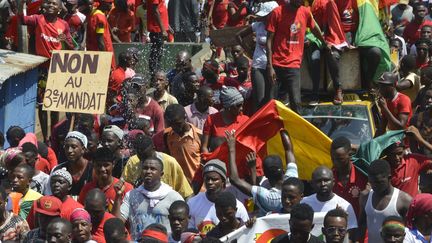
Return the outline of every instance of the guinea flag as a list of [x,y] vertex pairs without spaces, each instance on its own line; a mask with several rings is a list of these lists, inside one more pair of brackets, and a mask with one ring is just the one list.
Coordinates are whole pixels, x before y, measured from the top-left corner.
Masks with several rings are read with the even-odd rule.
[[370,0],[357,0],[358,9],[359,15],[359,23],[355,39],[357,46],[362,47],[376,47],[380,48],[382,53],[382,57],[374,76],[374,80],[376,80],[381,76],[384,71],[390,71],[391,66],[389,45],[381,27],[378,17],[378,4],[375,0],[373,5]]
[[[249,170],[245,160],[246,155],[254,150],[261,159],[257,159],[257,174],[262,176],[262,164],[261,160],[268,155],[279,155],[286,165],[284,149],[280,135],[280,130],[285,129],[288,133],[291,140],[300,178],[307,180],[311,178],[312,171],[318,166],[323,165],[330,167],[332,166],[330,155],[330,151],[331,139],[306,120],[277,100],[272,100],[258,111],[244,124],[236,131],[236,160],[240,178],[249,174]],[[209,154],[204,154],[203,157],[206,161],[217,158],[228,164],[228,150],[226,142],[216,150]]]

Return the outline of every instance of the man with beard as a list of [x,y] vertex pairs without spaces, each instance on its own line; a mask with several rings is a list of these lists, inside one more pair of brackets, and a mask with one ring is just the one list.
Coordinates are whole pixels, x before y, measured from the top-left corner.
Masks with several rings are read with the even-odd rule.
[[130,225],[132,240],[139,241],[141,238],[142,231],[149,225],[153,223],[158,223],[164,226],[171,232],[168,216],[169,214],[168,210],[171,204],[178,200],[183,200],[180,194],[172,189],[170,186],[162,182],[161,178],[164,172],[163,163],[158,157],[149,157],[142,162],[142,169],[141,178],[143,179],[143,183],[137,188],[127,193],[123,200],[121,195],[123,194],[125,188],[116,187],[117,193],[114,204],[113,211],[116,216],[124,221],[128,221]]
[[344,199],[337,195],[332,191],[334,186],[334,177],[332,171],[328,168],[324,166],[319,166],[321,167],[316,168],[312,174],[312,187],[316,193],[310,196],[303,198],[302,203],[305,203],[311,206],[314,210],[314,212],[327,212],[333,209],[338,207],[348,212],[348,226],[349,236],[350,242],[356,242],[357,217],[351,204]]

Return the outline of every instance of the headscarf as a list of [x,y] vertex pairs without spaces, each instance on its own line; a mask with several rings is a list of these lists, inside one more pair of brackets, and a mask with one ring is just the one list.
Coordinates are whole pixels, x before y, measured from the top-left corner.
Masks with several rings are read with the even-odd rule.
[[66,141],[69,138],[74,138],[80,141],[85,148],[87,148],[88,143],[88,139],[87,138],[83,133],[77,131],[73,131],[68,133],[65,139]]
[[72,222],[76,220],[83,220],[91,224],[91,219],[90,215],[85,209],[81,208],[76,208],[72,213],[70,217],[70,221]]
[[55,171],[50,175],[50,179],[55,176],[59,176],[64,178],[67,182],[68,180],[69,185],[73,185],[71,184],[73,183],[71,174],[65,169],[67,168],[62,168],[60,169],[59,169]]
[[12,147],[14,148],[9,148],[4,151],[5,152],[0,155],[0,166],[5,167],[8,163],[14,159],[16,155],[22,152],[21,148],[19,147]]
[[220,99],[222,104],[224,108],[227,108],[235,106],[243,103],[244,101],[244,99],[240,92],[235,88],[233,87],[228,86],[223,86],[221,91],[220,94]]
[[432,212],[432,194],[426,193],[420,193],[422,194],[417,194],[412,201],[410,205],[408,210],[406,219],[407,225],[409,228],[413,228],[413,223],[416,217],[427,213]]

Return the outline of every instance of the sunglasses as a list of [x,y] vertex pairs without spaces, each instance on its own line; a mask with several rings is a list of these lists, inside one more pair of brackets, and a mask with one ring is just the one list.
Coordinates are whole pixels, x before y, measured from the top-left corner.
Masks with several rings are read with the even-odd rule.
[[336,231],[341,235],[345,235],[347,231],[347,229],[346,228],[332,227],[327,227],[329,228],[324,228],[324,231],[328,234],[335,234],[336,232]]

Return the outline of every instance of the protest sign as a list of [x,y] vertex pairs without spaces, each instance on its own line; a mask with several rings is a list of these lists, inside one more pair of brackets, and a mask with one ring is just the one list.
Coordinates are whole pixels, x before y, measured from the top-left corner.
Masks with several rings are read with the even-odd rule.
[[53,51],[50,66],[48,70],[48,78],[43,103],[43,109],[52,111],[73,112],[96,114],[104,114],[107,93],[107,89],[112,59],[112,52],[74,51]]
[[[249,229],[244,226],[229,234],[219,239],[223,242],[232,242],[233,240],[237,240],[237,242],[262,243],[267,243],[279,235],[289,232],[289,223],[290,214],[272,214],[264,217],[258,218],[252,228]],[[326,213],[314,213],[314,227],[311,233],[316,236],[322,238],[322,234],[321,230],[323,226],[324,217]]]

